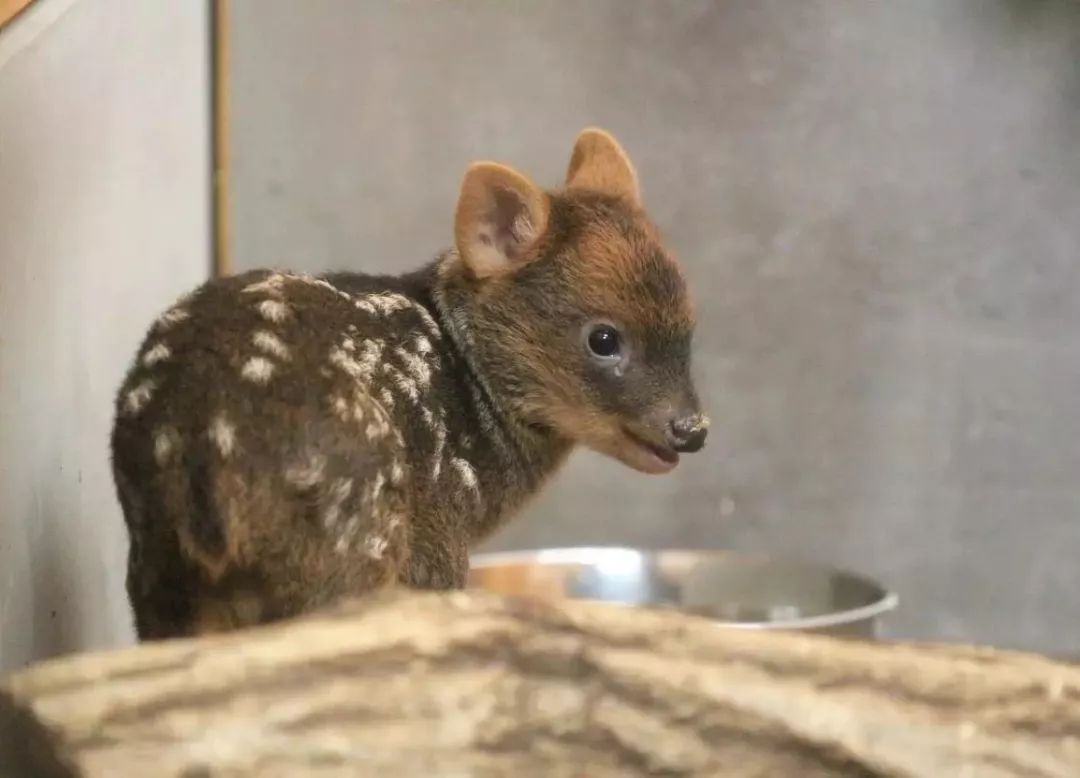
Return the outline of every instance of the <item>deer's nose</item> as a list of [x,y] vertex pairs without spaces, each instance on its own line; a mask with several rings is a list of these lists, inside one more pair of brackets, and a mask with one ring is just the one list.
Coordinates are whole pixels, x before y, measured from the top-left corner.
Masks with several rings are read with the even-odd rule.
[[673,449],[680,453],[693,453],[699,451],[704,445],[707,435],[709,424],[709,419],[699,412],[691,415],[675,419],[670,423],[668,433],[668,440]]

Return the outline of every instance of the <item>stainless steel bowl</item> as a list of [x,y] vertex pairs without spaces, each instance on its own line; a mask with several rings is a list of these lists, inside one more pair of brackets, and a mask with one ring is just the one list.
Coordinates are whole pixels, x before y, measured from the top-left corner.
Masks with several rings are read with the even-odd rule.
[[871,638],[876,638],[881,617],[898,606],[898,597],[872,580],[852,573],[800,562],[719,551],[641,550],[613,547],[579,547],[476,555],[472,559],[468,586],[506,594],[524,594],[541,597],[602,601],[653,608],[669,608],[712,618],[725,627],[798,630]]

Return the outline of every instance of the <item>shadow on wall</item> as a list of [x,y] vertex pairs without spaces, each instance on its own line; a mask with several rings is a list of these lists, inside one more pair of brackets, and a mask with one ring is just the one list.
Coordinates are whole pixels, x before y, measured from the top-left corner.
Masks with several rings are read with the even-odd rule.
[[[1047,25],[1059,26],[1071,32],[1071,72],[1063,80],[1064,92],[1069,98],[1067,103],[1071,109],[1080,109],[1080,4],[1069,0],[997,0],[997,4],[987,3],[987,11],[984,19],[1004,36],[1011,36],[1002,41],[1006,45],[1025,47],[1038,47]],[[1069,111],[1065,117],[1072,122],[1077,122],[1075,112]]]
[[31,624],[32,656],[51,657],[79,650],[85,643],[80,627],[84,619],[93,617],[75,595],[80,588],[72,563],[72,548],[62,537],[65,517],[70,519],[72,514],[63,510],[54,491],[45,486],[45,498],[36,502],[35,520],[40,522],[45,528],[38,538],[34,555],[31,581],[32,603],[30,608]]
[[131,618],[125,594],[126,535],[111,479],[108,440],[115,391],[150,321],[176,296],[207,278],[209,215],[206,5],[199,3],[155,4],[126,0],[105,3],[50,0],[33,6],[0,36],[0,351],[0,672],[59,653],[116,645],[132,639]]
[[[0,505],[0,569],[5,571],[0,596],[0,669],[73,651],[102,642],[118,609],[106,584],[109,574],[103,567],[115,562],[115,553],[100,546],[121,538],[108,505],[112,487],[107,478],[107,450],[92,433],[95,421],[111,414],[111,396],[93,391],[103,383],[85,338],[88,313],[93,320],[92,290],[83,283],[84,269],[71,263],[87,258],[78,237],[93,214],[94,187],[56,190],[52,176],[59,166],[75,182],[86,172],[57,149],[50,132],[36,133],[42,127],[71,129],[63,107],[41,103],[42,92],[29,88],[8,90],[5,78],[31,85],[35,76],[26,74],[18,61],[0,71],[0,97],[4,113],[18,120],[0,121],[3,151],[0,155],[0,207],[6,224],[15,226],[0,233],[3,278],[0,282]],[[101,515],[87,515],[102,504],[107,508]]]

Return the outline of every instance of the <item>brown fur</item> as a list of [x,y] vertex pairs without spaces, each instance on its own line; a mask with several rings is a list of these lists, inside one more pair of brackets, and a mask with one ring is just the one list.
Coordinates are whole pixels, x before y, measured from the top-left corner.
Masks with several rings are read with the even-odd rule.
[[[153,325],[118,395],[112,443],[114,475],[131,542],[127,585],[140,637],[147,639],[227,630],[299,614],[343,596],[396,585],[444,589],[464,585],[470,546],[491,533],[538,491],[576,445],[588,446],[650,473],[668,469],[679,451],[699,449],[706,433],[690,374],[690,343],[694,322],[684,277],[641,207],[635,174],[624,152],[607,133],[586,130],[577,141],[564,190],[544,192],[523,175],[497,163],[476,163],[464,177],[455,220],[456,247],[417,272],[393,278],[340,273],[314,278],[264,270],[211,281],[177,303]],[[590,334],[600,325],[617,327],[622,348],[613,359],[590,352]]]

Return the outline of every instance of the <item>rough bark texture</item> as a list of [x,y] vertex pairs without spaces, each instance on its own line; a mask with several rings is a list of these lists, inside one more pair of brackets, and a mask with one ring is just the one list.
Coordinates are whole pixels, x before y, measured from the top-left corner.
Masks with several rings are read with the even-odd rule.
[[1080,776],[1080,668],[1036,656],[979,649],[856,642],[815,636],[728,630],[693,617],[582,603],[543,604],[470,593],[393,595],[346,605],[302,620],[220,637],[171,642],[48,662],[11,677],[0,700],[0,772],[5,775],[160,776],[629,776],[1070,776]]

